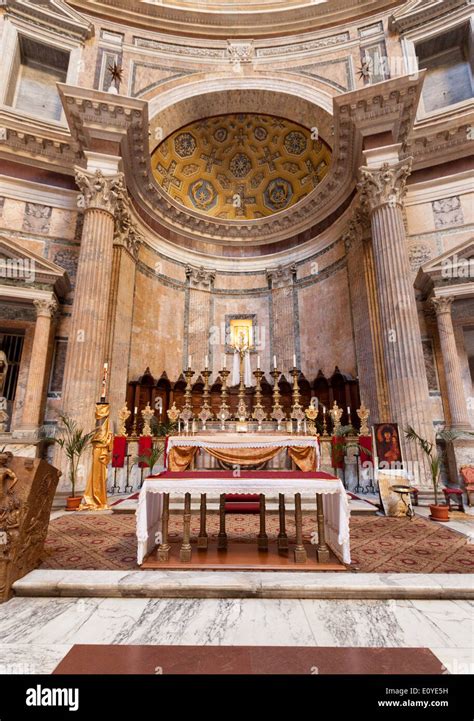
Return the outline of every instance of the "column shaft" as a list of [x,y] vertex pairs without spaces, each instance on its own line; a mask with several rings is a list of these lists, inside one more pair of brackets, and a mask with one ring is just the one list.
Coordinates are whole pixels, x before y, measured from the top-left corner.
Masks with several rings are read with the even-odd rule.
[[45,389],[47,380],[47,363],[49,356],[49,347],[52,323],[52,319],[58,307],[56,300],[51,299],[47,300],[39,300],[33,301],[37,311],[37,317],[28,373],[28,377],[21,428],[35,430],[42,424],[42,415]]
[[443,365],[445,374],[450,417],[450,427],[458,430],[469,430],[471,426],[467,409],[465,390],[464,390],[452,319],[451,309],[453,298],[440,297],[431,299],[436,311],[438,330],[443,360]]

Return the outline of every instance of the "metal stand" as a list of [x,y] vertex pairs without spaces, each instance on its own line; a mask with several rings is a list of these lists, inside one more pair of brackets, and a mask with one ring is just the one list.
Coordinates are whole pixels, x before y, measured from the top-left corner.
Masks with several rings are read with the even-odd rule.
[[132,491],[132,487],[129,483],[130,475],[130,462],[129,460],[131,456],[131,454],[126,454],[127,463],[126,484],[124,490],[125,494],[133,492]]

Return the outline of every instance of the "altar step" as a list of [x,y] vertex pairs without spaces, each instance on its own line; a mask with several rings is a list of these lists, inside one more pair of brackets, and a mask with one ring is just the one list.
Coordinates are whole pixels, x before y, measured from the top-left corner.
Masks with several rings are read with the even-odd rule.
[[39,569],[31,572],[13,584],[13,591],[16,596],[29,597],[112,597],[135,598],[276,598],[321,599],[474,599],[474,587],[468,574],[349,573],[284,571],[272,572],[207,571],[123,570],[114,571],[84,570],[44,570]]

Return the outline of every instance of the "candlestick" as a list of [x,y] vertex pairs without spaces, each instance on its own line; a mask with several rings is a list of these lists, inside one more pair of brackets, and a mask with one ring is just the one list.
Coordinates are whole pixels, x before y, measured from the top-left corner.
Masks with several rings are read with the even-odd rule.
[[261,425],[263,420],[266,420],[266,413],[263,407],[262,403],[263,393],[262,395],[261,384],[262,378],[264,374],[259,367],[253,373],[256,379],[256,385],[255,398],[256,400],[252,414],[252,418],[258,422],[258,430],[261,430]]
[[212,372],[206,368],[206,370],[202,371],[202,375],[204,378],[204,386],[202,398],[203,398],[203,404],[200,412],[198,416],[202,423],[203,430],[206,430],[206,424],[208,420],[212,418],[212,413],[209,402],[210,398],[209,385],[209,378]]
[[299,372],[295,365],[291,371],[291,374],[293,378],[293,382],[292,397],[293,403],[291,411],[291,418],[297,421],[297,433],[299,433],[301,426],[301,422],[305,417],[303,409],[300,403],[300,396],[298,380]]
[[225,422],[230,416],[230,412],[229,407],[226,401],[228,393],[227,388],[227,379],[231,372],[224,367],[224,368],[220,371],[220,375],[222,383],[221,388],[221,402],[219,407],[219,411],[217,415],[221,422],[221,430],[225,430]]
[[[278,383],[279,378],[281,374],[279,370],[275,367],[271,374],[274,380],[273,393],[273,404],[271,417],[277,421],[277,430],[280,430],[281,422],[287,417],[280,403],[280,395]],[[274,363],[276,360],[275,355],[274,357]]]

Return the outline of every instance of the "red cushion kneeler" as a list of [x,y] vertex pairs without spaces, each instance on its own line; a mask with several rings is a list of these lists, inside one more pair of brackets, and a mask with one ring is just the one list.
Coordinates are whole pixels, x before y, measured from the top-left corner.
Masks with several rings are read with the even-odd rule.
[[225,513],[259,513],[260,509],[259,494],[226,494]]

